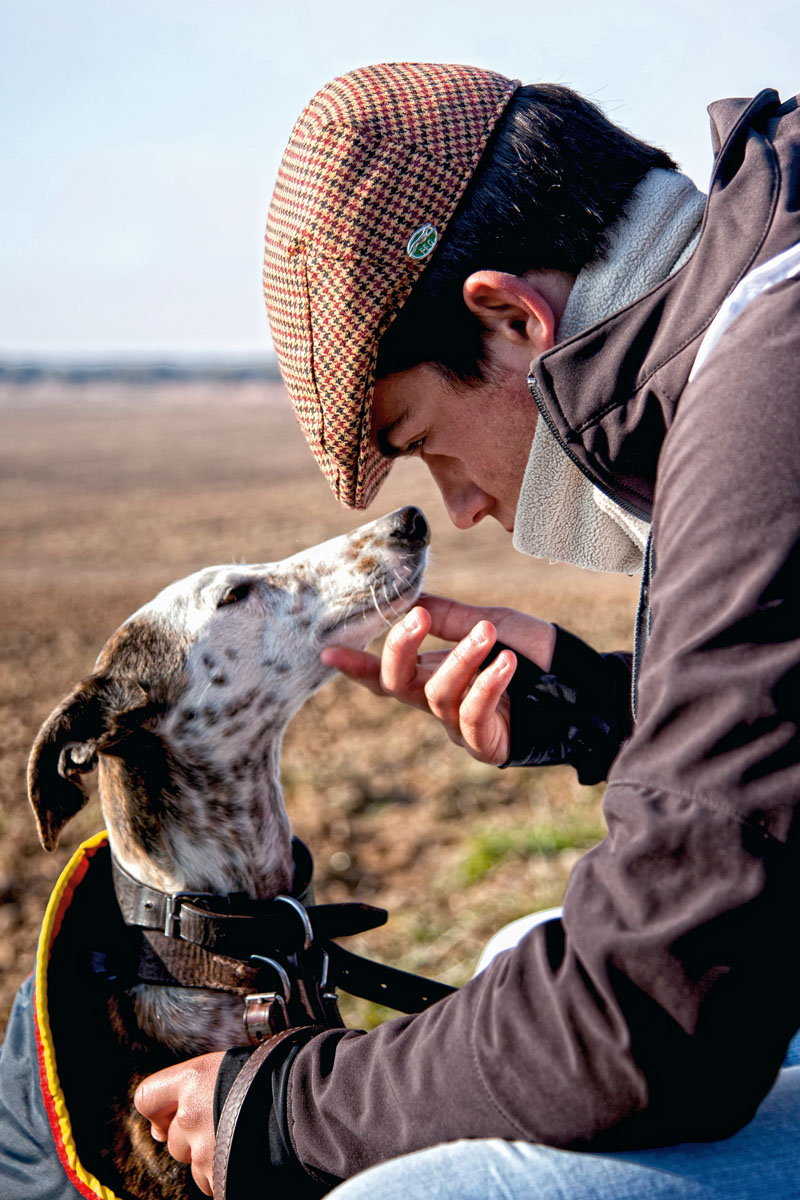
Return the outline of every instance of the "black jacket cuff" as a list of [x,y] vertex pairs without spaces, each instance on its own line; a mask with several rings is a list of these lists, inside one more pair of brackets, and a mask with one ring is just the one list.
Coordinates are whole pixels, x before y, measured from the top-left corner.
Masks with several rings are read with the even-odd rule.
[[[293,1062],[304,1045],[321,1030],[317,1026],[295,1031],[296,1035],[281,1044],[267,1057],[250,1084],[236,1122],[227,1161],[226,1200],[244,1200],[253,1195],[256,1181],[263,1181],[264,1194],[293,1196],[293,1200],[317,1200],[342,1180],[336,1178],[309,1173],[297,1157],[289,1137],[286,1100],[289,1075]],[[224,1057],[217,1076],[214,1099],[214,1119],[216,1132],[228,1096],[237,1078],[256,1049],[239,1047],[229,1050]]]
[[[570,633],[557,626],[556,644],[550,670],[545,672],[515,650],[518,666],[507,689],[511,704],[510,754],[503,766],[553,765],[567,763],[576,768],[581,784],[595,784],[605,779],[612,763],[631,730],[630,678],[631,662],[629,655],[599,653]],[[498,643],[493,649],[492,658],[504,647]]]

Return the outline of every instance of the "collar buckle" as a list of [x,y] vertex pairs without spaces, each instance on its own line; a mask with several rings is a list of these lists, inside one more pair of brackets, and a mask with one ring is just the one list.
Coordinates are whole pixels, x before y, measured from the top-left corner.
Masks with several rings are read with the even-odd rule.
[[203,899],[207,898],[207,893],[191,892],[166,893],[165,900],[163,934],[170,938],[180,938],[180,924],[181,908],[184,902]]
[[282,965],[273,959],[259,955],[253,955],[250,959],[251,964],[271,968],[277,977],[277,986],[273,991],[247,994],[244,998],[243,1021],[248,1040],[253,1045],[258,1045],[269,1037],[290,1027],[287,1004],[292,994],[292,985],[288,975]]

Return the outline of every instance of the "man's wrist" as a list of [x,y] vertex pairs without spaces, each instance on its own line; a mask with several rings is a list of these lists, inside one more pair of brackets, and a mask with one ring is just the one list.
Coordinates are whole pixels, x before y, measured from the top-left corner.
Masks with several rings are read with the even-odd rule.
[[214,1192],[216,1200],[240,1200],[251,1195],[255,1184],[263,1178],[279,1194],[290,1194],[298,1200],[317,1200],[340,1180],[320,1178],[308,1172],[296,1156],[288,1131],[286,1093],[289,1074],[295,1058],[302,1048],[321,1031],[320,1027],[310,1026],[288,1030],[274,1036],[255,1049],[234,1048],[225,1055],[218,1074],[214,1100],[216,1137],[214,1164]]
[[517,669],[507,689],[511,705],[510,728],[510,753],[503,767],[568,764],[576,768],[581,784],[594,784],[604,779],[623,741],[629,736],[632,720],[630,709],[630,665],[624,656],[601,654],[571,633],[555,625],[556,638],[550,670],[546,673],[520,654]]

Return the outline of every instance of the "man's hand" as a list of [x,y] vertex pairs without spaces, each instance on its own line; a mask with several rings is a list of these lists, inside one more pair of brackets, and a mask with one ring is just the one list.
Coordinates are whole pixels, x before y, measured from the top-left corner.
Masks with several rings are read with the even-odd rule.
[[[504,649],[490,665],[480,671],[481,664],[498,639],[521,653],[545,671],[549,669],[555,644],[555,627],[549,623],[508,608],[472,606],[428,594],[388,633],[381,657],[342,647],[327,647],[322,653],[321,660],[380,695],[391,695],[405,703],[431,713],[442,722],[450,738],[480,760],[497,765],[508,759],[510,740],[509,703],[505,691],[516,666],[516,654]],[[456,644],[452,650],[419,653],[420,644],[428,634]]]
[[215,1052],[192,1059],[161,1071],[143,1080],[136,1090],[134,1102],[141,1115],[150,1121],[153,1139],[166,1143],[171,1156],[181,1163],[191,1164],[191,1173],[197,1185],[205,1195],[213,1195],[213,1160],[215,1144],[213,1106],[216,1077],[225,1052]]

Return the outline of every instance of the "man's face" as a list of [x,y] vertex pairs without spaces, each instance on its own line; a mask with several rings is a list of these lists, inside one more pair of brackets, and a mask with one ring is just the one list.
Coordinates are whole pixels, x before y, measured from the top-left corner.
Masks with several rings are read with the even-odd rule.
[[453,524],[464,530],[491,515],[510,533],[513,529],[518,500],[538,415],[526,383],[529,355],[522,354],[492,362],[491,378],[482,384],[455,387],[430,366],[424,364],[386,377],[375,385],[372,414],[372,441],[389,457],[412,456],[421,458],[429,469],[441,493]]

